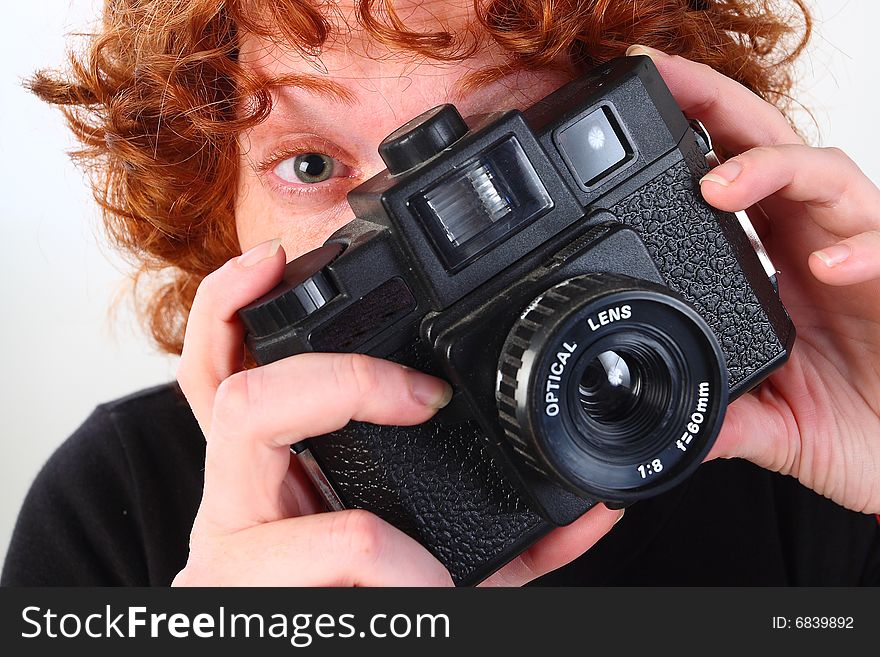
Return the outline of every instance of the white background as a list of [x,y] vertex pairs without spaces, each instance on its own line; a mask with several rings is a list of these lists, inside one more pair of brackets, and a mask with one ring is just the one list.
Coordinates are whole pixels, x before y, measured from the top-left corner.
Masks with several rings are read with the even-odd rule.
[[[96,404],[173,378],[174,361],[154,353],[133,317],[128,304],[119,305],[113,322],[108,309],[123,285],[125,268],[100,238],[98,216],[83,177],[64,154],[73,144],[57,111],[45,106],[21,88],[20,80],[39,68],[63,63],[66,33],[85,31],[97,14],[98,0],[31,0],[5,5],[6,27],[0,46],[0,212],[3,239],[0,251],[2,371],[0,375],[0,491],[0,558],[4,557],[17,512],[32,478],[57,445],[79,425]],[[813,46],[803,63],[799,99],[812,110],[818,122],[822,144],[844,147],[874,181],[880,181],[880,161],[875,133],[880,101],[875,27],[880,23],[880,3],[869,0],[814,0],[817,22]],[[815,128],[804,122],[805,130],[815,135]]]

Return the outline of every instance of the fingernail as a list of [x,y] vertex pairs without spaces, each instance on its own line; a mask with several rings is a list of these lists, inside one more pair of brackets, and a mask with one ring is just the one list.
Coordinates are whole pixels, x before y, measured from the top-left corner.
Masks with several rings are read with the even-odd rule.
[[619,514],[617,518],[614,523],[614,525],[615,525],[621,521],[624,516],[625,512],[625,509],[621,509]]
[[739,176],[743,169],[742,164],[736,160],[732,159],[717,167],[702,177],[699,182],[701,185],[705,182],[714,182],[726,188]]
[[840,243],[815,252],[812,254],[817,257],[828,267],[834,267],[840,264],[849,258],[852,252],[851,247],[844,243]]
[[237,261],[240,266],[245,267],[251,267],[275,255],[281,244],[281,239],[274,239],[259,244],[253,247],[239,257]]
[[413,370],[408,371],[409,383],[412,396],[420,403],[431,408],[438,409],[445,407],[450,401],[453,395],[452,387],[446,382],[431,376]]
[[645,55],[655,59],[666,57],[669,56],[662,51],[651,47],[639,44],[633,44],[626,51],[626,56],[630,56]]

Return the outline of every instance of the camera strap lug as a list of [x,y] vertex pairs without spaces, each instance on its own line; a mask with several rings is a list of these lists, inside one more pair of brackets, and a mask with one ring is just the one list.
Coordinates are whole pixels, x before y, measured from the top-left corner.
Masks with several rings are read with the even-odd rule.
[[308,448],[299,449],[300,445],[296,445],[297,449],[291,448],[291,452],[297,459],[322,499],[328,511],[338,511],[346,508],[342,502],[338,494],[322,469]]
[[[771,260],[746,211],[742,210],[734,213],[755,252],[764,270],[777,292],[778,288],[776,275],[777,271]],[[721,165],[720,159],[715,152],[711,137],[703,124],[698,119],[690,119],[690,126],[696,134],[697,140],[711,169]]]

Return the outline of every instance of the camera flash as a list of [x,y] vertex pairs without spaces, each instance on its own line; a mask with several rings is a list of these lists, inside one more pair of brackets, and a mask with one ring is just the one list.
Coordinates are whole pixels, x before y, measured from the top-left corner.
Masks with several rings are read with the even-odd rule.
[[429,187],[409,199],[408,203],[433,241],[437,251],[449,271],[453,271],[472,260],[549,210],[553,205],[550,196],[515,137],[510,136],[477,156],[452,169]]
[[494,183],[494,177],[488,164],[477,161],[466,170],[464,174],[448,185],[439,187],[425,195],[425,200],[442,225],[448,239],[454,246],[459,246],[484,229],[488,223],[494,223],[511,211],[511,206]]

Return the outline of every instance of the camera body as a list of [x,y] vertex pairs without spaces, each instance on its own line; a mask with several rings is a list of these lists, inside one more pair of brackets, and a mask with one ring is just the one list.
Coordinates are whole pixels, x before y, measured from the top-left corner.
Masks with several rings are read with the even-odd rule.
[[702,200],[698,180],[707,170],[706,145],[681,112],[649,58],[629,57],[610,61],[526,109],[469,117],[465,122],[449,104],[427,112],[391,134],[379,148],[388,169],[348,193],[356,218],[334,234],[324,245],[288,264],[282,284],[241,311],[250,351],[259,365],[304,352],[357,352],[385,358],[445,378],[454,388],[453,401],[426,424],[410,427],[352,424],[295,447],[316,485],[335,508],[366,508],[417,539],[445,565],[458,585],[475,584],[505,564],[555,526],[570,523],[598,501],[620,507],[676,486],[698,466],[713,444],[729,401],[752,388],[787,359],[795,336],[793,326],[746,232],[735,215],[716,211]]

